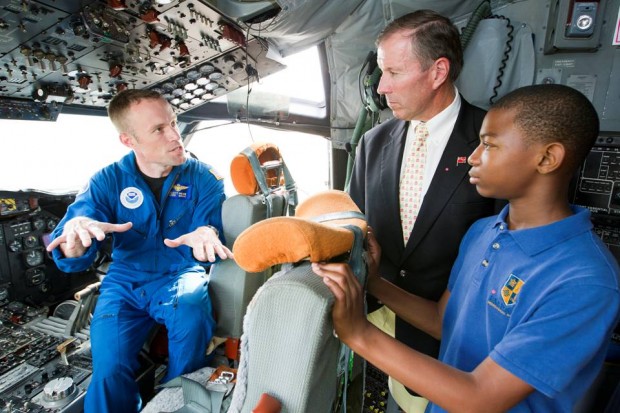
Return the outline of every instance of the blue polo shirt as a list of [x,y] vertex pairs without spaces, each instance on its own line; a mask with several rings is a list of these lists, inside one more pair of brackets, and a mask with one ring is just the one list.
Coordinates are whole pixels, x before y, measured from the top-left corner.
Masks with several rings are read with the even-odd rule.
[[[508,204],[499,215],[477,221],[463,239],[458,257],[452,271],[448,287],[451,294],[444,316],[440,360],[463,371],[470,372],[488,356],[505,369],[534,387],[536,391],[509,411],[524,412],[571,411],[594,380],[604,361],[610,335],[620,316],[619,268],[616,261],[600,239],[592,230],[589,210],[573,206],[574,215],[549,225],[523,230],[508,230],[506,219],[509,209]],[[430,405],[428,411],[435,412],[443,411],[439,406]]]

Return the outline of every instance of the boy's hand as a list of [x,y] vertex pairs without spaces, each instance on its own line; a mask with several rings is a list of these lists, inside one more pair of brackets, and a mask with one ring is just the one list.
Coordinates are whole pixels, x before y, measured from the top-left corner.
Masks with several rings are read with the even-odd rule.
[[379,244],[374,235],[372,228],[368,226],[367,237],[367,245],[368,249],[367,253],[368,275],[367,287],[370,291],[373,280],[375,280],[380,277],[379,272],[379,267],[381,255],[381,248]]
[[356,340],[356,338],[363,337],[364,331],[368,324],[364,311],[364,292],[360,284],[352,272],[348,264],[338,263],[312,263],[312,268],[315,273],[323,278],[324,282],[334,295],[335,301],[332,313],[334,326],[339,338],[346,343]]

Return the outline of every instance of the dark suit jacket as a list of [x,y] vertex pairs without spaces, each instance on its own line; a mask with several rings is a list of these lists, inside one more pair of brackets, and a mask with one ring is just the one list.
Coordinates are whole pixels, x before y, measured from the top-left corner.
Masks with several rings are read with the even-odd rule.
[[[358,147],[349,192],[352,198],[365,215],[382,249],[380,268],[381,276],[413,294],[437,301],[445,290],[452,266],[456,258],[461,239],[472,223],[478,219],[496,213],[495,200],[481,197],[477,192],[475,186],[469,183],[469,166],[463,159],[468,157],[479,144],[479,132],[485,112],[462,99],[461,108],[454,128],[424,199],[416,223],[405,249],[399,211],[399,179],[408,122],[392,119],[373,128],[363,136]],[[396,338],[409,346],[437,358],[440,342],[397,317],[396,322]]]

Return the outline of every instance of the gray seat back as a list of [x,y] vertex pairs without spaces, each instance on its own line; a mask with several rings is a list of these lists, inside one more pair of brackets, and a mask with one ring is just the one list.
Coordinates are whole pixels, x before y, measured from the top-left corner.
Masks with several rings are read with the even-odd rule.
[[333,296],[321,279],[312,272],[309,262],[294,267],[288,266],[277,273],[261,287],[250,304],[245,318],[238,378],[229,413],[250,413],[263,393],[268,393],[282,403],[282,413],[317,412],[330,412],[336,399],[338,379],[337,375],[340,343],[333,333],[331,311]]
[[[239,267],[234,260],[225,260],[216,263],[211,268],[209,285],[212,302],[217,321],[215,335],[219,337],[228,337],[239,338],[242,333],[243,318],[248,304],[257,290],[274,273],[272,268],[258,273],[247,272]],[[227,246],[231,249],[238,235],[251,225],[267,217],[267,207],[260,195],[251,196],[241,195],[236,195],[229,198],[224,202],[222,214],[224,230]],[[274,205],[279,206],[277,210],[281,211],[284,200],[282,196],[277,196],[273,198]]]
[[[294,211],[296,199],[296,186],[276,146],[272,144],[254,144],[244,150],[233,160],[238,164],[247,158],[247,173],[243,174],[230,170],[236,188],[256,187],[255,192],[235,195],[225,200],[222,211],[224,234],[227,246],[231,249],[239,234],[255,223],[270,217],[286,215]],[[243,318],[247,306],[255,292],[275,272],[273,267],[257,273],[251,273],[242,269],[232,260],[224,260],[213,264],[210,271],[210,281],[209,286],[214,312],[217,322],[215,335],[224,338],[239,338],[242,333]],[[254,180],[251,184],[239,180]],[[276,175],[277,179],[267,179]],[[260,151],[258,157],[254,151]]]
[[[346,193],[334,190],[313,195],[298,206],[296,217],[274,217],[254,225],[239,236],[234,245],[234,251],[241,266],[253,270],[259,270],[274,264],[281,264],[282,268],[259,288],[249,305],[244,320],[237,380],[229,413],[250,413],[262,394],[267,393],[281,403],[283,413],[346,411],[346,391],[349,379],[351,351],[334,335],[332,317],[333,295],[321,278],[313,272],[310,262],[334,261],[348,263],[361,285],[366,285],[366,258],[364,252],[366,225],[365,217]],[[268,241],[271,237],[273,241],[262,251],[254,249],[254,244]]]

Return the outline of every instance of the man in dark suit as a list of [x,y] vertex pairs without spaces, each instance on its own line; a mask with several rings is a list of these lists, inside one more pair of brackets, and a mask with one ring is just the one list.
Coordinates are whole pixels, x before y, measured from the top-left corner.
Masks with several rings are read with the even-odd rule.
[[[383,73],[377,91],[384,96],[395,118],[378,125],[363,136],[358,147],[349,193],[367,219],[382,250],[379,275],[392,283],[380,283],[381,288],[373,288],[378,284],[369,279],[368,291],[395,314],[395,337],[409,346],[433,357],[438,357],[439,341],[407,323],[409,293],[437,301],[445,290],[451,269],[462,237],[473,221],[496,213],[495,200],[481,197],[469,182],[467,158],[479,144],[479,131],[486,112],[471,105],[460,96],[454,84],[463,65],[463,56],[458,30],[448,19],[430,10],[419,10],[393,20],[377,38],[378,64]],[[407,155],[414,144],[417,125],[424,125],[428,132],[424,147],[419,201],[421,205],[414,212],[410,226],[402,226],[407,207],[399,195],[411,189],[406,187]],[[423,411],[426,401],[410,397],[398,383],[390,380],[390,389],[399,406],[407,412]]]

